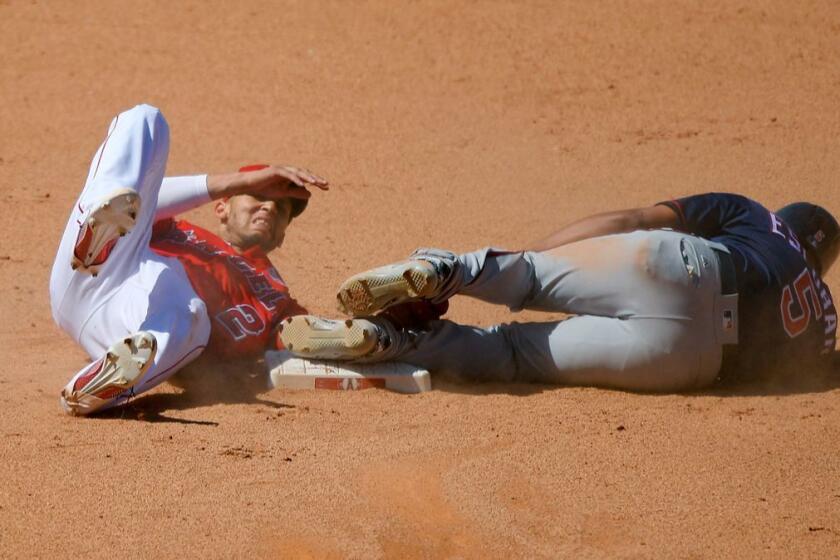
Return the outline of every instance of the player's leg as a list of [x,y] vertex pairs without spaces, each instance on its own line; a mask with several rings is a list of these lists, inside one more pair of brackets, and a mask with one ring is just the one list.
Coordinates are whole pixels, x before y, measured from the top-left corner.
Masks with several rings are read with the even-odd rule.
[[[664,231],[640,231],[631,233],[587,239],[543,253],[525,252],[512,253],[486,249],[458,256],[460,275],[455,274],[447,287],[450,293],[458,293],[493,303],[502,304],[515,311],[525,309],[625,318],[638,315],[670,315],[670,295],[674,288],[681,290],[689,281],[689,261],[683,261],[680,246],[683,235]],[[693,270],[701,270],[696,262]]]
[[280,340],[285,348],[298,357],[314,359],[360,362],[358,363],[401,361],[425,367],[433,371],[460,374],[474,370],[491,371],[490,375],[500,379],[509,375],[508,380],[515,378],[516,360],[514,348],[506,336],[505,326],[497,326],[486,329],[459,325],[449,321],[432,321],[427,328],[420,330],[398,328],[388,319],[383,316],[335,320],[309,315],[288,317],[278,328]]
[[[144,262],[138,272],[127,279],[124,287],[95,312],[80,333],[80,342],[89,355],[96,359],[73,377],[62,392],[62,404],[69,413],[83,415],[116,406],[162,382],[200,355],[207,343],[210,332],[210,324],[204,304],[194,292],[179,262],[156,256]],[[125,343],[126,339],[136,340],[139,335],[141,342],[152,340],[153,351],[143,351],[139,344]]]
[[[164,174],[169,144],[168,125],[159,110],[142,104],[119,115],[112,121],[108,135],[93,157],[85,186],[72,211],[63,234],[50,279],[51,304],[54,318],[63,329],[76,338],[78,329],[93,308],[122,284],[124,279],[135,271],[139,263],[149,251],[148,247],[159,188]],[[99,273],[97,278],[90,276],[94,272]]]
[[680,390],[707,385],[715,379],[721,365],[722,343],[735,342],[737,313],[734,302],[722,296],[718,257],[707,241],[666,230],[598,238],[564,247],[550,254],[519,253],[498,255],[485,251],[467,256],[475,261],[484,258],[482,265],[471,268],[479,272],[461,289],[461,293],[517,308],[564,311],[582,315],[557,324],[514,324],[506,327],[508,339],[517,352],[519,371],[535,380],[568,384],[582,384],[651,391]]
[[[722,356],[721,347],[714,338],[712,325],[705,323],[709,333],[698,332],[702,326],[691,320],[679,319],[620,319],[608,317],[578,316],[556,323],[531,323],[506,325],[506,337],[515,349],[518,360],[517,380],[521,381],[580,386],[594,386],[627,390],[656,392],[694,390],[709,385],[714,381],[720,368]],[[474,375],[481,376],[483,372],[477,371]]]
[[[545,255],[474,253],[473,257],[486,257],[477,274],[460,291],[517,308],[552,309],[560,301],[563,310],[604,314],[577,317],[560,323],[510,324],[484,330],[440,321],[427,331],[396,331],[380,318],[355,320],[343,328],[343,322],[325,322],[314,328],[297,318],[283,329],[280,340],[292,340],[295,330],[300,332],[294,352],[305,357],[316,357],[330,344],[335,358],[341,358],[342,347],[357,350],[351,331],[370,323],[377,340],[370,353],[363,356],[345,352],[350,359],[405,361],[435,371],[452,371],[497,379],[517,379],[559,383],[596,385],[639,390],[679,390],[712,383],[721,365],[721,343],[734,341],[732,328],[738,312],[722,295],[717,258],[705,241],[668,232],[653,232],[649,235],[622,236],[621,243],[587,245],[587,249],[601,248],[602,253],[584,262],[585,252],[576,256],[568,255],[557,265]],[[623,254],[625,249],[633,249],[629,258]],[[507,282],[516,286],[505,292]]]
[[649,249],[648,231],[635,234],[590,239],[563,248],[554,253],[512,252],[486,248],[461,255],[438,249],[419,249],[407,260],[357,274],[343,283],[338,295],[341,308],[353,316],[367,315],[399,302],[422,298],[438,302],[459,294],[506,306],[513,310],[530,309],[548,311],[611,316],[621,316],[635,312],[638,290],[651,284],[640,254]]
[[505,324],[483,329],[442,322],[430,330],[405,337],[383,357],[424,367],[433,372],[445,372],[474,380],[510,381],[583,386],[592,386],[641,391],[675,391],[693,389],[713,382],[720,365],[720,350],[709,337],[696,342],[698,337],[692,337],[690,322],[640,319],[623,320],[605,317],[581,316],[558,322]]
[[[94,157],[85,186],[74,209],[70,224],[81,222],[73,255],[81,271],[92,258],[104,257],[101,250],[90,257],[89,252],[80,252],[81,247],[90,238],[97,238],[103,246],[120,238],[108,226],[113,225],[137,230],[126,235],[114,248],[114,260],[126,259],[148,246],[160,187],[165,171],[169,148],[169,130],[167,122],[159,110],[147,105],[139,105],[118,115],[112,122],[107,136]],[[91,271],[100,270],[106,272],[115,265],[91,265]],[[98,212],[100,220],[92,219],[93,214]],[[105,260],[112,260],[109,252]],[[101,230],[97,230],[97,225],[102,225]]]
[[714,380],[720,365],[721,352],[713,337],[697,336],[690,321],[651,319],[624,320],[605,317],[581,316],[558,322],[501,324],[486,329],[437,320],[423,330],[400,330],[383,317],[332,320],[311,316],[296,316],[285,321],[280,337],[286,348],[301,358],[364,362],[400,361],[425,368],[435,374],[445,374],[471,380],[593,386],[642,391],[674,391],[694,389],[710,384]]

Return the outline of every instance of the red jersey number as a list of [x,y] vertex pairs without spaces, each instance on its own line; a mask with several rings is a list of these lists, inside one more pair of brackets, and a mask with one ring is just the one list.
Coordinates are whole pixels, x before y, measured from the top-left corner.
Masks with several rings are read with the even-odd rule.
[[[812,310],[817,319],[822,317],[823,311],[810,273],[806,267],[793,283],[783,288],[780,308],[784,329],[790,338],[795,338],[806,330],[811,320]],[[794,298],[798,312],[794,314]]]

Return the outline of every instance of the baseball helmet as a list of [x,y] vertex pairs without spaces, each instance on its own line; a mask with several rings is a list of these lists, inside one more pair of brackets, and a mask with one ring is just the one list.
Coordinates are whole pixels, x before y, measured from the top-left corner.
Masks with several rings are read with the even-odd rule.
[[805,244],[806,248],[811,250],[818,260],[821,272],[826,272],[834,262],[840,251],[840,226],[832,214],[820,206],[805,202],[796,202],[779,209],[776,214],[794,233],[801,243]]
[[[303,199],[289,198],[291,205],[291,213],[290,217],[294,218],[300,215],[306,208],[308,203],[308,199]],[[253,164],[239,168],[238,172],[248,172],[260,170],[269,167],[267,164]]]

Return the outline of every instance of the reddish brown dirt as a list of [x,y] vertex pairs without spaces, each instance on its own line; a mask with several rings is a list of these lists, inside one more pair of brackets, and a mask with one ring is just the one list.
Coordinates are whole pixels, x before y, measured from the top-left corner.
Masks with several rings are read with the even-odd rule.
[[[51,321],[47,299],[48,272],[67,213],[86,175],[88,162],[114,114],[140,101],[161,106],[173,130],[169,174],[227,171],[254,160],[305,165],[331,178],[334,188],[316,196],[274,259],[299,299],[317,313],[332,313],[333,289],[346,274],[401,257],[418,245],[435,245],[464,250],[487,244],[517,246],[587,213],[713,189],[741,191],[774,206],[805,197],[840,212],[838,180],[840,9],[834,1],[580,2],[304,2],[232,2],[31,2],[0,0],[0,195],[3,209],[0,224],[0,557],[185,558],[839,558],[840,539],[840,380],[833,378],[690,395],[654,396],[591,389],[532,386],[446,386],[427,394],[253,391],[242,384],[189,396],[166,384],[120,414],[93,420],[66,418],[58,408],[58,390],[86,357]],[[509,318],[507,311],[456,300],[452,317],[482,325]],[[237,374],[261,382],[262,370],[256,366],[209,375]],[[210,226],[212,214],[201,209],[189,217]],[[840,294],[840,272],[827,281]]]

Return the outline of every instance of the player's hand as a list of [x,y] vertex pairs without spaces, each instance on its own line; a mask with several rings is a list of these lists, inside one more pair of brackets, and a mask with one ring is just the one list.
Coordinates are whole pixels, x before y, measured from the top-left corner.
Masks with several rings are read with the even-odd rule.
[[273,165],[259,170],[242,173],[242,192],[274,198],[288,197],[303,199],[308,199],[312,195],[306,188],[311,186],[324,190],[329,189],[327,180],[305,169],[292,166],[277,166]]
[[245,171],[224,175],[214,175],[208,176],[207,182],[209,194],[214,199],[243,194],[257,195],[269,198],[280,198],[287,197],[301,199],[308,199],[311,195],[307,187],[314,187],[327,191],[329,184],[327,180],[305,169],[292,166],[269,165],[264,168],[251,171]]

